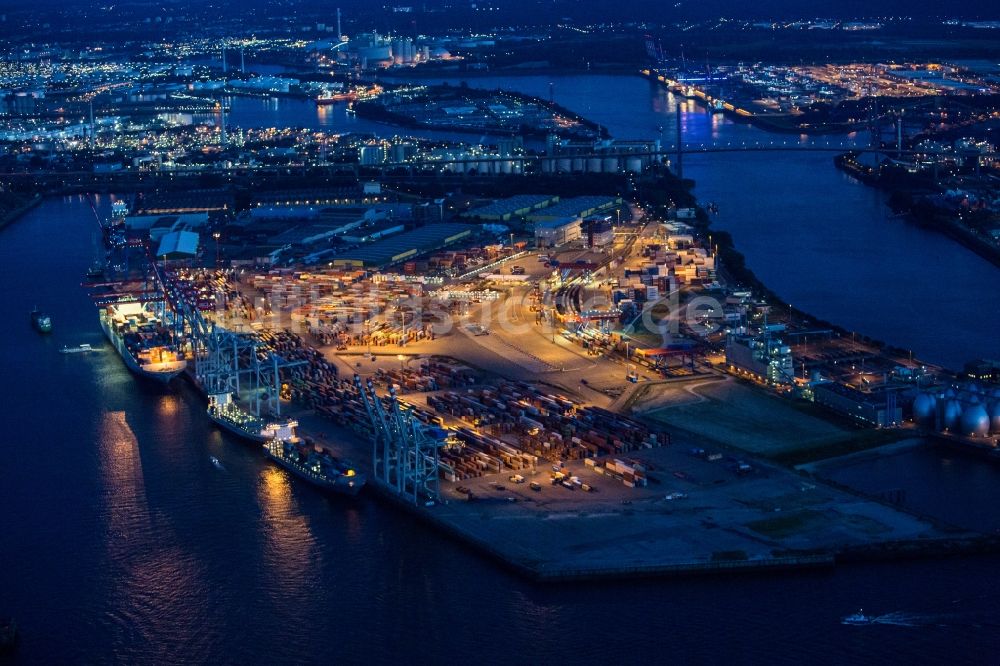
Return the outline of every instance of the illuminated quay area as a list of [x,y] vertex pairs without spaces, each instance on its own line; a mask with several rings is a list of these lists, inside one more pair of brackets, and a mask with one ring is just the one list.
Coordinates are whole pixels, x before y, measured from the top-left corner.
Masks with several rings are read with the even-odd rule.
[[[247,210],[217,218],[209,230],[196,200],[221,201],[223,192],[144,194],[145,210],[124,214],[113,221],[132,247],[147,247],[146,267],[159,302],[188,355],[188,378],[209,397],[209,416],[229,432],[280,454],[282,441],[308,440],[298,456],[327,455],[364,490],[391,501],[536,580],[744,569],[831,566],[839,559],[976,545],[977,536],[837,488],[794,466],[889,445],[907,447],[928,431],[955,445],[991,454],[1000,430],[1000,415],[988,411],[1000,391],[913,359],[912,355],[851,336],[782,305],[770,305],[729,274],[695,207],[653,206],[638,196],[574,195],[556,178],[549,193],[429,199],[372,180],[338,188],[336,196],[314,190],[261,195]],[[604,189],[635,182],[647,192],[672,186],[669,172],[656,175],[596,178]],[[94,285],[100,303],[132,299],[117,281]],[[188,219],[189,227],[159,232],[162,220]]]
[[0,469],[0,665],[11,663],[247,664],[516,662],[841,663],[987,663],[998,647],[1000,511],[1000,27],[995,7],[947,6],[928,16],[886,0],[856,10],[823,5],[508,0],[325,5],[310,1],[107,4],[69,0],[0,10],[0,277],[14,322],[0,351],[10,442]]

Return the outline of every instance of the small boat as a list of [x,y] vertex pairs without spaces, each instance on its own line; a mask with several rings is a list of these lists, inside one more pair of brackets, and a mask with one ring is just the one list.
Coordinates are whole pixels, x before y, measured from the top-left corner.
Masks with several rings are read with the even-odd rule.
[[60,353],[66,354],[87,353],[91,352],[96,351],[91,345],[87,343],[83,343],[75,347],[64,346],[60,349]]
[[51,317],[47,314],[36,308],[30,313],[30,321],[36,330],[41,333],[49,333],[52,329],[52,324]]
[[874,618],[864,614],[862,609],[860,609],[855,613],[842,618],[841,623],[845,625],[868,625],[874,623]]
[[210,456],[210,460],[214,467],[217,469],[224,471],[225,469],[224,467],[218,458],[214,456]]

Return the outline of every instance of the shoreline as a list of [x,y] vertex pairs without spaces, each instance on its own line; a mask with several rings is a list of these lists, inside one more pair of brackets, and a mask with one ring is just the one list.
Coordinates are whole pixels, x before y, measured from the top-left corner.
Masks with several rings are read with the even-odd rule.
[[1,230],[14,223],[24,215],[41,203],[44,198],[42,194],[34,193],[30,199],[0,218],[0,230]]
[[[910,210],[904,212],[907,222],[923,228],[930,229],[950,238],[1000,268],[1000,247],[990,243],[975,233],[968,227],[947,214],[936,211],[931,212],[926,216],[918,217]],[[883,182],[880,177],[851,166],[849,160],[853,153],[846,152],[833,158],[834,164],[837,169],[857,180],[864,185],[888,193],[898,191],[906,194],[907,190],[897,190]]]
[[[536,129],[526,131],[524,126],[508,127],[476,127],[429,125],[414,117],[400,114],[375,100],[354,102],[354,111],[357,116],[369,120],[408,129],[482,135],[511,136],[523,136],[529,138],[543,138],[553,132]],[[516,91],[500,88],[493,90],[478,88],[469,88],[467,92],[485,98],[497,93],[509,96],[522,102],[534,104],[577,122],[585,129],[595,133],[599,139],[609,137],[608,130],[597,123],[556,103]],[[437,94],[462,92],[462,88],[445,84],[427,86],[432,92]],[[564,132],[559,135],[576,139],[586,138],[586,133]],[[437,103],[433,98],[429,98],[428,103]]]
[[[297,400],[286,413],[300,422],[300,430],[339,458],[352,460],[366,475],[372,496],[406,511],[434,528],[532,582],[605,581],[636,578],[759,573],[835,567],[838,563],[939,557],[949,555],[993,552],[1000,547],[1000,539],[968,530],[955,531],[909,511],[860,495],[867,508],[862,512],[888,528],[883,541],[867,542],[856,534],[835,535],[821,527],[797,528],[791,544],[777,527],[755,526],[774,521],[758,511],[746,512],[730,505],[739,495],[716,497],[708,486],[698,485],[694,514],[684,505],[659,507],[663,491],[657,486],[637,494],[628,491],[620,496],[634,498],[635,506],[621,507],[613,489],[601,489],[595,499],[566,504],[560,490],[546,491],[541,501],[512,488],[506,492],[521,496],[512,502],[496,495],[473,502],[463,501],[446,492],[434,505],[412,504],[383,485],[374,475],[368,453],[371,445],[361,434],[335,423]],[[796,485],[799,474],[786,466],[755,462],[764,466],[763,478],[778,484],[771,492]],[[831,511],[846,510],[844,491],[824,482],[818,500]],[[706,514],[696,508],[705,502],[714,522],[720,523],[721,531],[698,529],[697,517]],[[189,371],[185,373],[186,383],[204,399],[204,391]],[[690,535],[683,544],[675,544],[672,536],[679,530]],[[670,446],[656,450],[666,455],[684,455]],[[789,507],[788,517],[794,521],[803,508]],[[636,552],[628,544],[638,537],[641,547]]]
[[[456,503],[444,501],[430,507],[414,505],[399,497],[371,474],[371,469],[364,465],[373,497],[418,518],[425,524],[478,554],[535,583],[588,582],[681,577],[766,574],[770,572],[836,568],[843,564],[924,559],[999,552],[1000,537],[958,529],[953,535],[943,530],[939,535],[914,539],[898,539],[859,545],[844,544],[838,547],[777,555],[765,558],[663,561],[635,564],[581,566],[570,561],[560,563],[541,559],[541,552],[531,553],[521,544],[489,539],[462,524],[466,516],[442,515],[435,510]],[[315,440],[339,457],[351,457],[350,447],[365,447],[359,436],[331,423],[314,424],[323,435]],[[892,507],[852,490],[850,494],[937,527],[941,521],[897,507]],[[315,434],[306,423],[316,419],[326,421],[320,414],[298,415],[304,431]],[[816,480],[840,492],[847,492],[824,480]],[[583,519],[584,515],[563,520]],[[863,452],[872,455],[878,450]]]
[[764,131],[779,134],[822,136],[848,134],[864,126],[860,123],[840,123],[806,127],[789,125],[783,122],[792,116],[786,115],[764,115],[737,108],[728,103],[721,108],[713,108],[704,94],[689,95],[679,90],[677,86],[662,80],[654,71],[646,69],[638,72],[639,76],[665,88],[673,94],[688,100],[692,100],[707,111],[722,114],[733,121],[752,125]]

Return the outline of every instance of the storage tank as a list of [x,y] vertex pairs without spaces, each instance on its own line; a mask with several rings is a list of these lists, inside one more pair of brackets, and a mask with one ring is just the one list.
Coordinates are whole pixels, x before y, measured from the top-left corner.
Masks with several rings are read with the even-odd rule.
[[1000,399],[994,403],[989,411],[990,425],[991,432],[996,435],[1000,435]]
[[936,398],[932,395],[927,393],[921,393],[915,400],[913,404],[913,413],[914,421],[921,426],[927,428],[933,428],[935,421]]
[[984,407],[980,404],[976,404],[968,406],[964,411],[961,418],[961,434],[974,437],[988,436],[990,429],[990,419]]
[[954,431],[959,428],[963,410],[961,403],[952,397],[945,402],[942,411],[941,425],[944,430]]

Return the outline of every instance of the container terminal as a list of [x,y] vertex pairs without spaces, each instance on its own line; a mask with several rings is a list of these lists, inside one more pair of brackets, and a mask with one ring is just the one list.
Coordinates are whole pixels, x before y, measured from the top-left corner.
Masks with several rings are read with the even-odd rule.
[[[982,547],[984,537],[827,484],[792,465],[882,446],[931,430],[993,450],[1000,430],[993,390],[961,384],[950,374],[864,340],[853,339],[769,307],[735,285],[728,288],[714,249],[686,223],[683,209],[669,220],[647,218],[642,207],[614,201],[581,203],[592,218],[539,215],[534,237],[505,240],[473,221],[420,233],[427,244],[408,249],[406,237],[367,241],[324,264],[304,265],[300,249],[286,268],[234,259],[223,262],[216,236],[214,264],[180,239],[163,238],[156,252],[149,241],[125,243],[133,258],[130,276],[90,284],[106,332],[126,364],[139,376],[186,377],[206,397],[208,418],[253,445],[289,472],[337,494],[355,495],[365,487],[532,578],[543,580],[832,565],[843,558]],[[713,294],[719,327],[669,307]]]

